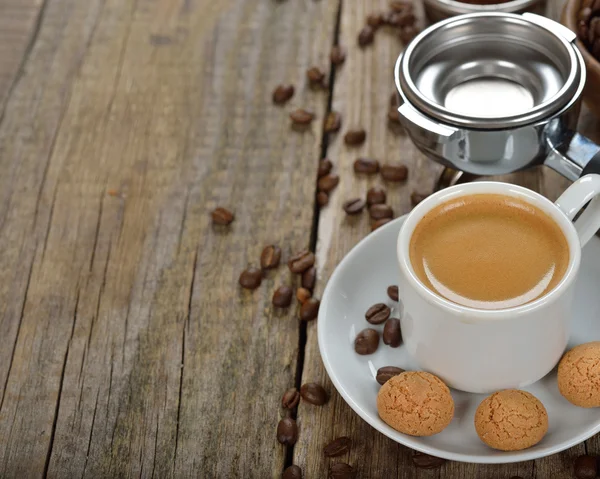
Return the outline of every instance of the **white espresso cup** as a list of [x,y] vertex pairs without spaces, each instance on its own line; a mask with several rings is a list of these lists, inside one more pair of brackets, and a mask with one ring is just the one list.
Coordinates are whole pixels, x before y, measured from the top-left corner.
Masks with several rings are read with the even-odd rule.
[[[398,237],[397,252],[400,265],[399,293],[403,306],[401,322],[403,340],[409,352],[421,368],[438,376],[451,387],[472,393],[486,393],[502,389],[524,387],[540,379],[553,369],[563,354],[569,337],[575,281],[580,267],[581,249],[593,236],[600,226],[600,175],[587,175],[570,186],[555,203],[526,188],[499,182],[478,182],[451,187],[436,193],[421,202],[406,218]],[[475,309],[451,302],[425,286],[416,275],[410,261],[409,248],[411,237],[417,225],[426,214],[439,205],[456,198],[476,194],[498,194],[515,197],[544,211],[558,224],[568,242],[570,259],[565,275],[552,291],[531,302],[514,308],[494,310]],[[590,204],[574,223],[573,218],[591,200]]]

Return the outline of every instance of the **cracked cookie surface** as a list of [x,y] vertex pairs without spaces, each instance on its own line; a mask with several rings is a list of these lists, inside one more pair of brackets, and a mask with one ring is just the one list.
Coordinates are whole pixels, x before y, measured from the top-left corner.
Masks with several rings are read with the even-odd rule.
[[546,409],[538,399],[528,392],[514,389],[510,389],[494,393],[483,400],[475,412],[475,428],[481,440],[490,447],[504,451],[513,451],[525,449],[539,443],[548,430],[548,417]]
[[454,412],[454,402],[447,386],[438,377],[426,372],[405,372],[391,378],[381,387],[377,399],[377,405],[379,416],[390,426],[400,432],[415,436],[428,436],[439,433],[448,426],[452,419]]
[[558,371],[558,385],[560,393],[569,401],[574,405],[587,408],[596,407],[600,407],[600,342],[592,342],[579,345],[567,352],[560,361]]

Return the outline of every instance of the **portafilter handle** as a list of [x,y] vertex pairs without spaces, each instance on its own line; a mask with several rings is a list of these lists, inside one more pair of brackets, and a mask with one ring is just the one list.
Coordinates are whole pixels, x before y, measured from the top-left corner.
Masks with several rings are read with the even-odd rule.
[[575,132],[570,132],[567,138],[565,138],[557,146],[548,140],[548,154],[544,162],[545,165],[551,168],[572,181],[575,181],[582,176],[593,173],[600,174],[600,146],[584,136]]

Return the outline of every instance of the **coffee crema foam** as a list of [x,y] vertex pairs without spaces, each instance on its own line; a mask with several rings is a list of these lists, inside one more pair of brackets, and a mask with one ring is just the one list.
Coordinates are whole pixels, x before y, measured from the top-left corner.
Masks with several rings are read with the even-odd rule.
[[409,250],[410,260],[417,276],[432,291],[457,304],[478,309],[506,309],[529,303],[551,291],[565,275],[570,259],[568,242],[558,224],[547,214],[535,206],[517,198],[496,194],[477,194],[457,198],[439,205],[423,217],[412,234]]

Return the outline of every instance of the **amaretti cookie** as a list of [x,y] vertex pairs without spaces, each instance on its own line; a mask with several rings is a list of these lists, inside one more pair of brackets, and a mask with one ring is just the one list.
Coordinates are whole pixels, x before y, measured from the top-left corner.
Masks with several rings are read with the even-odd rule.
[[587,408],[596,407],[600,407],[600,342],[591,342],[576,346],[565,354],[559,363],[558,372],[558,385],[560,393],[569,401],[574,405]]

